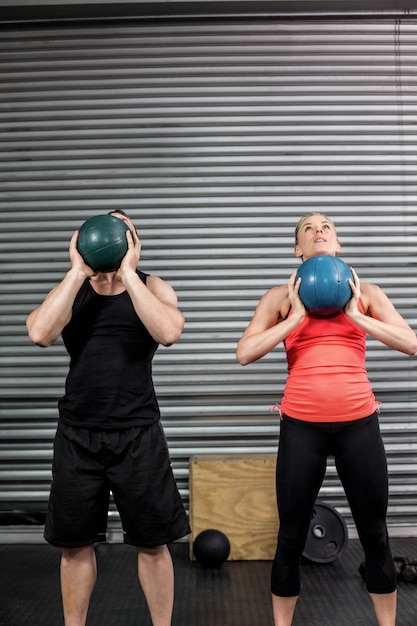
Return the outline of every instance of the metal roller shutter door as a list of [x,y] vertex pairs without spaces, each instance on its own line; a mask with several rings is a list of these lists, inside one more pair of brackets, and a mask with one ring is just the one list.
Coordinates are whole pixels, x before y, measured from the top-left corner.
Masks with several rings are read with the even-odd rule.
[[[160,348],[154,361],[154,375],[178,484],[188,506],[188,460],[191,454],[276,452],[279,419],[268,408],[281,397],[286,371],[282,348],[246,369],[235,363],[235,346],[261,295],[273,284],[285,282],[297,264],[292,255],[294,225],[302,214],[320,209],[336,219],[344,258],[356,268],[362,280],[380,283],[407,320],[416,328],[416,191],[417,20],[413,19],[226,19],[221,20],[58,24],[2,28],[0,44],[0,163],[1,352],[0,357],[0,508],[34,508],[45,503],[49,487],[52,438],[56,424],[56,402],[62,391],[68,361],[60,342],[46,351],[29,344],[24,319],[68,269],[67,247],[72,232],[90,215],[124,207],[136,221],[143,246],[141,267],[172,282],[188,322],[180,342],[168,349]],[[416,474],[417,422],[416,361],[369,340],[368,370],[382,408],[381,425],[388,453],[391,482],[389,522],[392,533],[415,534],[417,518]],[[321,496],[339,509],[352,527],[348,506],[331,461]],[[24,534],[36,539],[38,529],[9,529],[9,537]],[[113,509],[109,526],[118,531],[118,517]]]

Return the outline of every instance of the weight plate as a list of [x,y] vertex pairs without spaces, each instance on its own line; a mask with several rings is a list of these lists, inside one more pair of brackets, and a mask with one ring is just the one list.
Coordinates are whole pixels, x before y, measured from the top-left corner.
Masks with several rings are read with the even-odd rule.
[[348,538],[347,528],[345,522],[339,513],[333,508],[328,505],[316,502],[314,506],[308,534],[305,546],[303,553],[303,557],[313,562],[322,563],[328,563],[333,561],[339,557],[346,545]]

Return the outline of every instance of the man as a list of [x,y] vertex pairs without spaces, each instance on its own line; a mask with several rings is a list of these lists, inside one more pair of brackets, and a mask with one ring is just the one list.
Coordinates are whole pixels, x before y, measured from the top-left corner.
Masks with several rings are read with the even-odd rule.
[[159,344],[169,346],[180,338],[185,319],[177,306],[177,297],[171,286],[160,278],[137,270],[141,244],[132,222],[122,210],[111,213],[130,227],[126,234],[128,249],[117,271],[95,273],[84,261],[77,249],[78,230],[74,233],[70,245],[71,267],[63,279],[27,318],[29,338],[37,345],[48,347],[61,335],[71,359],[64,395],[59,402],[59,421],[55,440],[51,490],[44,538],[51,544],[62,548],[61,569],[61,586],[65,626],[84,626],[90,600],[97,576],[94,544],[105,539],[110,490],[119,511],[126,543],[136,546],[138,554],[138,576],[148,604],[153,626],[171,626],[174,597],[174,576],[172,560],[167,544],[191,532],[173,475],[152,379],[152,358]]

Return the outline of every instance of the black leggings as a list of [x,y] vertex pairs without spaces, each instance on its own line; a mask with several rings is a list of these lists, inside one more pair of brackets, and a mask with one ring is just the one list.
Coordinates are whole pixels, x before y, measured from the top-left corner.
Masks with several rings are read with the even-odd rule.
[[298,596],[300,589],[300,578],[299,565],[309,529],[312,511],[326,471],[327,456],[334,455],[336,467],[347,497],[365,555],[365,578],[368,591],[372,593],[390,593],[396,590],[396,573],[389,545],[386,523],[388,491],[387,462],[376,413],[366,418],[342,423],[310,423],[282,416],[276,478],[277,500],[280,522],[278,544],[271,575],[271,590],[274,595],[285,597]]

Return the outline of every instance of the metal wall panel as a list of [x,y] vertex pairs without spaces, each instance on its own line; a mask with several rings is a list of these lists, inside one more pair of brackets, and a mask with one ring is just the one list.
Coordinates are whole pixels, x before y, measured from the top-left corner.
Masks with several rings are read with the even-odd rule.
[[[38,25],[2,29],[0,40],[0,263],[0,344],[0,509],[44,506],[49,487],[52,439],[68,361],[60,342],[46,350],[32,346],[26,335],[24,319],[68,269],[68,245],[72,233],[87,217],[116,208],[126,209],[135,220],[143,244],[141,267],[172,282],[187,320],[181,341],[169,348],[160,348],[155,358],[154,375],[179,487],[188,506],[188,459],[193,453],[275,453],[279,429],[277,415],[268,410],[281,396],[287,372],[282,347],[257,363],[242,369],[235,360],[235,346],[261,295],[272,285],[286,282],[298,263],[292,255],[294,226],[301,214],[323,210],[335,219],[342,244],[342,257],[356,268],[362,280],[379,283],[413,327],[417,327],[416,301],[417,185],[416,173],[417,23],[415,19],[290,20],[237,18],[221,20]],[[369,340],[368,370],[382,408],[381,425],[388,452],[391,483],[389,521],[392,533],[416,534],[417,418],[416,361]],[[322,495],[352,522],[343,492],[331,462]],[[112,511],[111,526],[117,528],[117,515]]]

